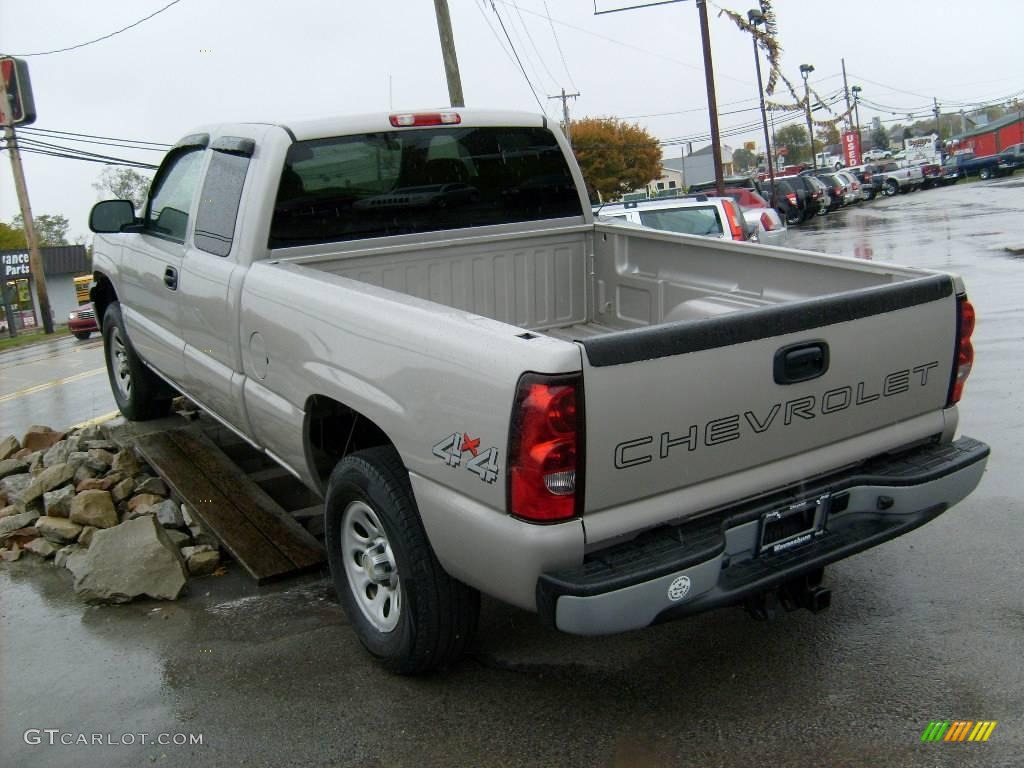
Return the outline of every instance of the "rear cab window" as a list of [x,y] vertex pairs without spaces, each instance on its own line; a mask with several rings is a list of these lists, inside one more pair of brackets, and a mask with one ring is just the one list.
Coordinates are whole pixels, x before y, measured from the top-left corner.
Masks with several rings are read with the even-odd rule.
[[275,204],[268,246],[276,248],[567,217],[582,216],[582,204],[568,164],[553,134],[545,128],[518,127],[443,127],[380,132],[296,142],[288,150]]

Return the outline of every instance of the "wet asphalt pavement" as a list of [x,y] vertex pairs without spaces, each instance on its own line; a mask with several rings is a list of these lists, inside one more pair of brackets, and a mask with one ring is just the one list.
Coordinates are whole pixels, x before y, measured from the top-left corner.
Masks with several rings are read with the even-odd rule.
[[30,425],[37,423],[63,428],[92,419],[116,410],[105,370],[102,342],[98,333],[85,340],[77,340],[68,333],[58,331],[53,340],[0,353],[0,434],[23,434]]
[[[833,608],[818,616],[798,611],[766,624],[753,622],[741,609],[729,609],[621,636],[585,640],[544,630],[532,615],[485,600],[475,652],[447,674],[421,679],[400,679],[378,669],[362,654],[322,574],[257,588],[235,567],[227,576],[195,581],[190,597],[173,604],[149,602],[119,607],[84,607],[71,595],[69,574],[31,561],[0,566],[0,756],[11,766],[230,765],[261,766],[1024,766],[1024,590],[1021,472],[1024,403],[1018,393],[1024,367],[1024,178],[911,193],[834,214],[791,232],[791,246],[956,271],[963,276],[978,313],[975,366],[961,404],[961,430],[993,446],[987,474],[974,495],[923,529],[828,568],[825,584],[833,588]],[[31,728],[90,734],[202,734],[199,746],[111,746],[26,745],[22,733]],[[987,743],[920,743],[926,725],[936,719],[995,720],[999,723]],[[1,411],[0,432],[9,432],[8,411]],[[50,389],[35,408],[61,396]]]

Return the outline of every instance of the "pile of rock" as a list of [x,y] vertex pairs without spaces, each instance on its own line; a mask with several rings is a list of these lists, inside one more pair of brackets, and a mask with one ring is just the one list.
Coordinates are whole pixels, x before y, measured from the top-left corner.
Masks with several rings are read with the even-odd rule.
[[88,602],[121,603],[142,596],[174,600],[181,595],[189,577],[213,574],[221,564],[216,542],[188,512],[188,508],[171,498],[165,483],[129,449],[113,442],[101,426],[64,433],[44,426],[32,426],[21,441],[11,435],[0,441],[0,560],[17,561],[24,551],[68,569],[74,576],[74,590]]

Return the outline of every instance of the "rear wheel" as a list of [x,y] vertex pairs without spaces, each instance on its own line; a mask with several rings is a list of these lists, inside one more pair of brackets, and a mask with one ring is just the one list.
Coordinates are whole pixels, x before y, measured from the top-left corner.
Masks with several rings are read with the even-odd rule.
[[342,460],[331,474],[325,507],[325,533],[331,573],[337,595],[359,640],[369,653],[388,669],[403,674],[418,674],[442,668],[458,660],[476,629],[479,610],[479,593],[446,574],[433,552],[419,516],[406,471],[397,453],[390,447],[378,447],[354,453]]
[[980,179],[985,180],[989,180],[992,176],[992,172],[990,168],[986,167],[982,167],[979,171],[979,175]]
[[74,335],[77,339],[82,340],[87,340],[91,335],[91,331],[86,331],[82,332],[75,332]]
[[800,223],[802,219],[800,212],[794,208],[790,208],[785,210],[780,210],[779,212],[784,218],[787,225],[792,226]]
[[112,393],[120,411],[129,420],[142,421],[163,417],[169,412],[171,403],[168,389],[159,378],[145,366],[132,347],[127,335],[118,302],[110,304],[103,316],[103,334],[106,365]]
[[884,191],[886,195],[891,197],[895,195],[899,192],[899,186],[898,182],[894,179],[887,179],[884,186]]

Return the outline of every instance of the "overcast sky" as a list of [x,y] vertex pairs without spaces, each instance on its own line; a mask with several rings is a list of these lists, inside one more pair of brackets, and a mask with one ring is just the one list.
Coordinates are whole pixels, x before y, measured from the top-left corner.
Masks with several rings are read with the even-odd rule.
[[[172,143],[197,124],[241,120],[284,121],[328,115],[446,105],[447,95],[432,0],[183,0],[146,22],[109,39],[66,53],[28,57],[39,119],[33,127],[120,138]],[[536,91],[536,100],[513,58],[490,0],[449,0],[467,106],[539,111],[537,100],[555,118],[561,103],[546,99],[562,88],[582,94],[571,106],[574,116],[626,116],[662,139],[706,135],[708,124],[697,10],[693,1],[597,16],[593,0],[493,0]],[[840,57],[845,57],[850,86],[861,85],[863,98],[888,109],[861,106],[861,125],[877,114],[889,121],[929,110],[932,96],[956,108],[1024,92],[1024,63],[1019,4],[1003,0],[939,3],[904,0],[775,0],[784,73],[798,84],[800,63],[814,64],[811,83],[823,97],[842,88]],[[17,55],[71,46],[111,32],[158,10],[170,0],[0,1],[0,52]],[[759,120],[751,38],[718,13],[721,6],[743,13],[756,2],[721,0],[708,6],[722,130]],[[24,159],[34,213],[67,215],[73,237],[88,236],[86,215],[98,196],[92,186],[103,165],[27,154]],[[0,161],[0,218],[7,222],[19,211],[8,160]],[[56,141],[83,149],[157,163],[161,153]],[[734,148],[761,135],[752,130],[724,140]],[[635,4],[643,0],[596,0],[599,9]],[[787,104],[793,100],[782,88],[773,99]]]

